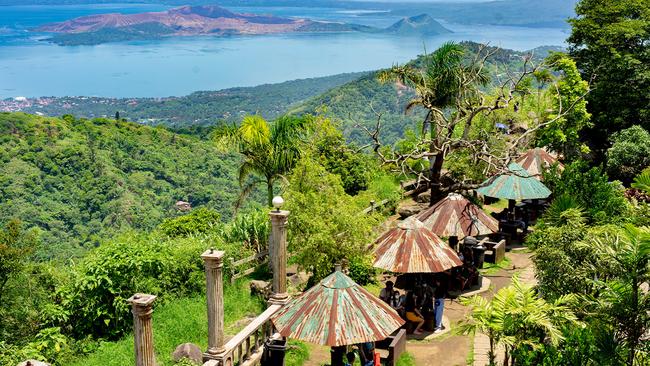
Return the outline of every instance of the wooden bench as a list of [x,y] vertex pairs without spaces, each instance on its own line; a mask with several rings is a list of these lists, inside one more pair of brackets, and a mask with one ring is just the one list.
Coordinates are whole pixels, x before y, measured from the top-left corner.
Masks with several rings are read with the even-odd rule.
[[500,262],[505,259],[506,247],[506,240],[501,240],[498,242],[489,241],[487,238],[484,239],[479,242],[486,248],[485,257],[485,262],[495,264]]
[[376,342],[375,346],[378,352],[380,353],[383,365],[390,366],[396,366],[398,360],[403,352],[405,352],[406,346],[406,329],[399,329],[384,340]]

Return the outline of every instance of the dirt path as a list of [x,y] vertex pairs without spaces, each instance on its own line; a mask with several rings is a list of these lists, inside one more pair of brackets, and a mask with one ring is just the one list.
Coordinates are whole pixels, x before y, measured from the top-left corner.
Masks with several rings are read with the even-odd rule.
[[[473,365],[478,365],[475,360],[482,359],[482,354],[487,354],[487,348],[484,352],[480,336],[473,340],[471,336],[456,335],[453,329],[458,329],[458,323],[464,319],[469,311],[468,307],[462,306],[457,300],[452,301],[448,299],[445,305],[445,314],[449,319],[452,326],[451,335],[427,342],[421,342],[409,341],[406,349],[414,357],[416,366],[451,365],[467,365],[470,358],[470,352],[475,349]],[[508,252],[508,257],[514,267],[501,270],[495,274],[487,277],[492,281],[492,287],[486,292],[480,295],[486,298],[491,298],[496,291],[510,284],[513,275],[518,274],[523,281],[528,282],[535,277],[529,253],[515,252]]]
[[[513,268],[501,271],[492,279],[496,289],[495,291],[509,284],[513,275],[517,274],[523,283],[533,285],[537,283],[535,276],[534,269],[530,254],[519,252],[512,252],[507,256],[512,260]],[[489,349],[489,338],[481,333],[475,335],[473,347],[474,357],[473,366],[485,366],[489,365],[489,359],[488,355]],[[504,350],[499,347],[496,351],[497,359],[502,359]]]

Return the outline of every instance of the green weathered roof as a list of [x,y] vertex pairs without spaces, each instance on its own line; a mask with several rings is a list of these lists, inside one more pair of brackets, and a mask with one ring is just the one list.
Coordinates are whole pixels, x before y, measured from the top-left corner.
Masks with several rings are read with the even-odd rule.
[[478,192],[486,196],[504,199],[514,200],[533,199],[541,199],[546,198],[552,193],[545,185],[533,177],[522,167],[516,163],[512,163],[508,165],[509,172],[490,178],[483,183],[481,188],[477,189]]
[[338,346],[383,340],[394,331],[400,327],[404,322],[394,309],[356,283],[342,272],[336,271],[321,282],[287,304],[276,314],[272,318],[273,324],[282,336],[317,344],[332,346]]

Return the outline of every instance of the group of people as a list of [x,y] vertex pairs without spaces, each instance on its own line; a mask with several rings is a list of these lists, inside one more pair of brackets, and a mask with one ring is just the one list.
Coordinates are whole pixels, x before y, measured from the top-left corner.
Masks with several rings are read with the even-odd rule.
[[440,332],[445,329],[442,320],[444,309],[444,305],[448,290],[449,276],[445,273],[435,274],[432,283],[425,282],[414,285],[413,289],[408,291],[404,294],[394,288],[394,283],[391,281],[387,281],[385,286],[380,293],[380,298],[394,309],[406,320],[415,325],[413,334],[421,334],[426,321],[433,321],[433,328],[434,332]]

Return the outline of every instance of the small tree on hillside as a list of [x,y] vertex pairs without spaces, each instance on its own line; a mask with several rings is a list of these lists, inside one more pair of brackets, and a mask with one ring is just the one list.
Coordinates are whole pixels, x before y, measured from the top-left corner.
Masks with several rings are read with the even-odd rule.
[[11,220],[6,224],[4,228],[0,230],[0,305],[3,297],[5,287],[10,278],[22,271],[24,265],[27,260],[28,255],[32,252],[36,244],[37,238],[34,234],[23,230],[22,223],[18,220]]
[[614,133],[611,138],[612,145],[607,151],[607,166],[610,176],[625,183],[629,183],[648,166],[650,166],[650,133],[646,130],[639,126],[633,126],[627,129]]
[[274,185],[277,181],[285,179],[285,175],[291,170],[302,155],[301,143],[310,122],[309,116],[300,118],[288,116],[281,117],[272,123],[269,123],[260,116],[254,115],[245,117],[239,126],[235,125],[222,127],[216,130],[213,136],[218,145],[226,151],[235,148],[244,158],[239,169],[239,182],[242,189],[237,204],[237,208],[258,184],[265,183],[267,190],[267,205],[271,206],[274,193]]

